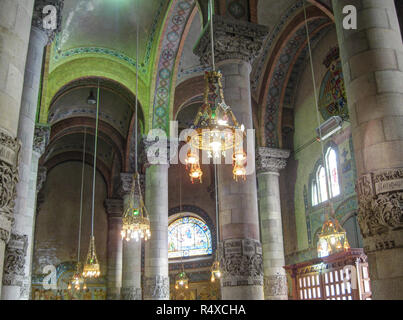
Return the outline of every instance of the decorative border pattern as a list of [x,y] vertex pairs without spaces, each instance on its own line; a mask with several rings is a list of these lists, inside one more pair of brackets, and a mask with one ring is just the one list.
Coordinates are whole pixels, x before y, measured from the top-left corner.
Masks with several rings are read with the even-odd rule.
[[178,52],[182,36],[188,20],[195,4],[195,0],[180,0],[173,4],[174,7],[167,22],[166,30],[163,36],[160,54],[156,76],[156,81],[154,93],[153,105],[152,128],[156,128],[168,131],[169,129],[169,112],[170,106],[171,88],[173,80],[175,62]]

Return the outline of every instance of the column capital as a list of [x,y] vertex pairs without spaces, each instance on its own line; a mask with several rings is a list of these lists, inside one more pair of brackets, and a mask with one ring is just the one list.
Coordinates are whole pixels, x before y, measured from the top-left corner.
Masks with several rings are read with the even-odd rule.
[[40,157],[45,151],[45,150],[50,138],[50,126],[46,125],[36,124],[35,128],[33,146],[33,151],[37,153]]
[[[258,57],[263,47],[264,42],[268,34],[268,28],[265,26],[243,21],[223,17],[215,15],[213,19],[214,26],[215,58],[217,63],[231,59],[239,59],[252,64],[254,59]],[[200,62],[205,65],[211,64],[211,50],[210,27],[207,27],[196,46],[193,52],[200,58]]]
[[[141,155],[142,161],[146,169],[152,165],[170,165],[170,159],[174,157],[178,149],[179,142],[177,138],[171,138],[163,140],[157,137],[153,140],[149,140],[145,136],[142,141],[143,141],[143,151]],[[164,157],[166,153],[166,158]],[[161,161],[164,159],[166,161]],[[151,155],[148,153],[151,152]]]
[[16,195],[16,188],[19,178],[18,167],[21,144],[17,138],[14,138],[4,130],[0,129],[0,218],[3,217],[8,220],[12,221]]
[[256,157],[257,172],[259,173],[268,172],[272,172],[277,173],[286,167],[287,161],[290,155],[290,150],[277,149],[264,147],[257,148]]
[[[48,43],[51,43],[54,39],[56,34],[61,31],[62,19],[62,12],[64,5],[64,0],[35,0],[34,9],[32,19],[32,27],[37,28],[46,34],[48,38]],[[50,11],[43,14],[43,10],[47,5],[51,5],[55,7],[56,11],[57,20],[56,25],[56,29],[44,29],[44,18],[50,14],[52,14]]]
[[123,200],[121,199],[106,199],[104,202],[104,206],[109,218],[116,217],[121,217],[123,212]]

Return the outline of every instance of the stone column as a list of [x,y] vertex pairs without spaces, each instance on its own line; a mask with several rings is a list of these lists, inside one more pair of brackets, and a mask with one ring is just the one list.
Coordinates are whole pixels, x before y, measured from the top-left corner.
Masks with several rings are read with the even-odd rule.
[[123,205],[123,201],[119,199],[107,199],[104,204],[108,217],[107,259],[107,300],[120,300],[122,283],[122,241],[121,236]]
[[169,300],[169,286],[168,263],[168,172],[169,164],[149,165],[146,170],[146,206],[149,213],[151,234],[151,238],[145,243],[145,264],[144,287],[144,300]]
[[9,1],[1,0],[0,5],[0,114],[0,234],[0,297],[2,289],[2,282],[5,248],[6,244],[10,238],[11,226],[13,219],[16,194],[16,185],[18,181],[18,156],[20,145],[17,138],[18,122],[19,117],[26,59],[27,54],[34,0],[21,0]]
[[287,300],[288,296],[286,270],[283,267],[285,264],[282,225],[279,180],[279,171],[285,168],[286,164],[286,160],[289,156],[290,152],[286,150],[267,148],[263,147],[258,149],[257,154],[257,167],[258,189],[260,220],[264,273],[264,294],[266,300]]
[[[223,300],[256,300],[263,299],[263,277],[262,250],[259,237],[259,225],[256,180],[256,173],[249,174],[245,182],[234,182],[232,172],[232,166],[218,166],[220,219],[223,274],[221,293]],[[217,64],[217,69],[222,72],[225,101],[231,107],[239,122],[243,124],[246,129],[253,129],[250,84],[251,63],[259,54],[268,31],[266,27],[246,22],[233,20],[215,16],[214,21],[215,51],[215,60]],[[195,53],[199,56],[202,63],[211,65],[210,29],[207,29],[203,35],[195,49]],[[255,151],[254,146],[248,146],[248,159],[255,159]]]
[[[348,101],[358,178],[357,189],[359,200],[359,208],[358,219],[364,240],[364,248],[368,258],[373,296],[376,299],[403,299],[403,270],[402,266],[403,256],[403,149],[403,47],[400,28],[393,0],[374,1],[370,0],[332,0]],[[358,13],[358,28],[354,30],[344,30],[343,25],[344,15],[342,11],[345,5],[354,5]]]
[[[7,244],[5,256],[5,263],[3,275],[3,281],[2,300],[27,300],[30,298],[32,258],[34,241],[33,241],[35,218],[35,212],[37,193],[37,184],[38,162],[44,151],[49,140],[50,128],[46,126],[37,126],[35,129],[35,136],[30,150],[26,150],[22,149],[20,160],[20,179],[17,186],[17,196],[15,209],[14,222],[11,233],[10,242]],[[30,164],[25,163],[29,157]]]
[[[60,1],[42,1],[36,1],[34,8],[26,62],[17,136],[22,143],[19,162],[19,181],[17,185],[17,197],[15,203],[15,223],[12,230],[11,241],[8,246],[6,256],[7,265],[3,275],[3,282],[2,299],[9,300],[29,300],[31,264],[30,254],[32,250],[33,234],[34,207],[36,198],[35,185],[30,185],[31,171],[36,175],[38,160],[45,149],[37,145],[38,150],[33,150],[35,123],[44,49],[49,40],[53,39],[55,31],[43,29],[43,9],[46,4],[55,4],[60,15],[61,10]],[[36,167],[31,169],[33,157]],[[43,134],[39,133],[38,139],[43,139]],[[43,130],[48,134],[48,127]],[[18,259],[18,264],[12,263]]]
[[[122,300],[142,300],[141,277],[141,241],[132,240],[130,241],[123,240],[122,284],[121,295]],[[120,192],[123,199],[123,206],[125,209],[128,204],[133,181],[133,173],[121,173],[121,188]],[[120,237],[120,230],[119,235]]]

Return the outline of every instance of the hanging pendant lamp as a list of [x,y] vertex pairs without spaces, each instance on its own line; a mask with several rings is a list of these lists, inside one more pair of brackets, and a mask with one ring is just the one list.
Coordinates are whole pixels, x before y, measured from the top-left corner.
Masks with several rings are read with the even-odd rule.
[[77,260],[76,269],[74,274],[72,278],[69,283],[69,290],[73,289],[77,291],[86,290],[86,285],[84,277],[83,277],[81,269],[82,265],[80,261],[81,245],[81,237],[82,221],[83,205],[84,187],[85,165],[86,143],[86,130],[84,127],[84,137],[83,146],[82,165],[81,183],[80,196],[80,203],[79,226],[78,239]]
[[[246,135],[244,126],[238,122],[230,106],[225,103],[224,93],[222,83],[222,73],[215,68],[213,14],[213,1],[209,0],[210,14],[210,29],[212,65],[212,71],[205,73],[205,80],[204,101],[198,112],[191,128],[195,133],[189,138],[188,142],[192,149],[207,152],[210,158],[216,158],[225,157],[227,150],[233,150],[233,174],[236,181],[240,178],[246,179],[246,171],[245,166],[246,158],[246,154],[243,150],[243,141]],[[192,165],[190,175],[192,182],[197,179],[201,181],[202,174],[199,163]],[[193,153],[189,153],[187,159],[189,162],[195,158]]]
[[151,236],[150,223],[147,210],[144,204],[141,191],[141,187],[139,179],[139,175],[136,171],[133,178],[132,187],[131,191],[128,205],[124,212],[122,220],[123,224],[121,234],[123,240],[129,241],[133,239],[137,241],[140,239],[144,239],[146,242]]
[[136,19],[137,22],[136,31],[136,85],[135,116],[135,160],[134,158],[135,166],[135,172],[133,178],[131,190],[128,203],[122,218],[122,228],[121,233],[122,239],[129,241],[132,239],[136,240],[143,239],[146,241],[151,237],[150,221],[148,217],[148,212],[144,204],[138,170],[138,81],[139,70],[138,66],[139,56],[138,52],[139,40],[139,28],[138,19]]
[[[322,227],[321,232],[318,237],[317,250],[318,257],[324,257],[338,252],[350,250],[350,246],[345,231],[340,225],[335,214],[330,191],[330,181],[328,171],[326,168],[327,164],[325,160],[324,151],[322,131],[319,129],[319,141],[321,145],[321,155],[323,164],[325,168],[326,185],[326,189],[328,197],[328,209],[331,214],[325,213],[325,221]],[[321,125],[317,92],[311,45],[306,8],[304,0],[303,3],[303,7],[305,23],[305,27],[307,36],[307,41],[310,63],[313,85],[316,109],[316,113],[318,125],[319,128]]]
[[99,81],[98,82],[97,96],[96,107],[96,119],[95,134],[94,153],[93,176],[92,204],[91,227],[91,234],[88,252],[86,260],[84,266],[82,274],[84,278],[96,278],[100,276],[100,267],[96,253],[95,243],[94,228],[95,199],[95,191],[96,173],[97,155],[98,135],[99,113],[100,92]]
[[[189,287],[189,278],[186,273],[184,268],[183,257],[183,252],[181,255],[181,259],[182,269],[175,277],[175,288],[176,290],[183,289],[188,289]],[[179,189],[179,206],[181,214],[182,214],[182,177],[181,171],[179,171],[179,184],[180,182]],[[181,249],[182,247],[182,243],[183,239],[181,242]]]
[[214,168],[214,173],[215,177],[214,181],[215,185],[215,201],[216,223],[217,246],[216,250],[215,259],[211,267],[211,282],[215,282],[216,279],[221,279],[222,274],[221,271],[220,266],[219,245],[220,240],[219,227],[219,215],[218,194],[218,181],[217,170],[217,166],[215,163]]

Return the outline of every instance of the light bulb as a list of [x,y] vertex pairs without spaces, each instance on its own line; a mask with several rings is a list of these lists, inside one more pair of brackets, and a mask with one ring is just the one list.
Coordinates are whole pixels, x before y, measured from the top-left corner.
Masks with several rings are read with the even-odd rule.
[[210,145],[211,149],[215,152],[219,151],[221,148],[221,142],[219,141],[214,141],[210,143]]

